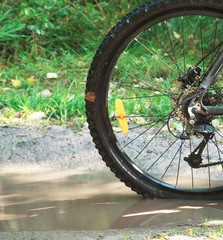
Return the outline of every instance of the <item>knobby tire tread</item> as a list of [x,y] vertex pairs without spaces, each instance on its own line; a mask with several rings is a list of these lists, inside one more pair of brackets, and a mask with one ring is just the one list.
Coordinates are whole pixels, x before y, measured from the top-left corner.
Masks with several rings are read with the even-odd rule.
[[[99,153],[106,164],[115,175],[120,181],[125,183],[125,185],[129,187],[138,194],[143,196],[145,198],[165,197],[170,198],[179,198],[179,195],[174,193],[164,193],[162,189],[158,189],[152,186],[149,192],[144,188],[143,183],[144,182],[140,183],[140,179],[136,182],[122,169],[111,159],[104,146],[104,141],[100,137],[99,130],[97,126],[97,119],[95,115],[96,110],[95,103],[95,97],[97,77],[97,72],[101,65],[103,61],[102,60],[106,54],[109,47],[122,33],[129,24],[134,23],[134,19],[138,18],[146,14],[153,14],[154,12],[157,14],[162,13],[162,9],[165,9],[168,5],[168,7],[177,5],[179,7],[181,4],[185,6],[185,11],[187,5],[190,7],[194,5],[196,9],[197,3],[199,7],[203,5],[209,7],[220,4],[222,9],[223,1],[221,0],[165,0],[157,0],[159,1],[148,2],[142,5],[134,10],[128,14],[113,27],[109,32],[101,44],[98,48],[95,55],[90,68],[87,80],[86,89],[86,97],[89,93],[91,98],[85,97],[86,104],[85,105],[86,110],[87,120],[92,138]],[[190,198],[190,196],[182,195],[180,198]]]

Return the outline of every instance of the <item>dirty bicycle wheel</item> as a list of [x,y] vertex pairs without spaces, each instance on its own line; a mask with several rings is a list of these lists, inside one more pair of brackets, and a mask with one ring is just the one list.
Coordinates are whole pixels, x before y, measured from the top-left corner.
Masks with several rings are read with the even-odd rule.
[[[197,95],[200,84],[209,71],[216,56],[222,51],[223,23],[223,1],[195,0],[178,1],[172,0],[163,0],[145,4],[125,16],[108,34],[97,51],[89,71],[86,92],[86,112],[91,134],[98,150],[106,164],[117,177],[133,190],[145,197],[197,199],[223,199],[223,193],[223,145],[222,116],[212,115],[200,117],[200,121],[212,134],[196,131],[188,133],[188,124],[190,117],[189,107],[192,100]],[[222,72],[220,70],[216,83],[204,94],[203,101],[207,106],[218,106],[223,105],[222,84]]]

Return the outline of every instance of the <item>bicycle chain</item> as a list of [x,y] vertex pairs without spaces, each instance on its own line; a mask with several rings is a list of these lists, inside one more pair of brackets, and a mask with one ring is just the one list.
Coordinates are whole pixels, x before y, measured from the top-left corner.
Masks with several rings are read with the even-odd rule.
[[215,166],[218,165],[223,164],[223,161],[218,161],[220,162],[215,162],[207,164],[202,164],[196,168],[202,168],[211,166]]
[[[223,103],[223,98],[220,94],[222,93],[222,88],[219,87],[215,85],[214,88],[213,88],[216,93],[217,94],[207,93],[205,100],[204,98],[205,105],[222,105]],[[196,93],[198,89],[198,87],[192,86],[190,88],[184,89],[184,91],[178,99],[178,104],[184,101],[184,99],[188,98]],[[175,112],[176,114],[183,123],[186,124],[187,120],[187,113],[185,109],[185,104],[181,104],[176,110]],[[195,168],[202,168],[220,165],[222,164],[223,166],[223,161],[217,161],[219,162],[215,162],[206,164],[201,164]],[[215,118],[212,116],[206,116],[205,119],[206,121],[210,122]]]
[[[185,89],[184,90],[184,91],[178,99],[177,103],[176,105],[180,104],[180,105],[175,111],[176,115],[178,116],[182,123],[186,124],[189,117],[187,111],[187,107],[188,107],[186,102],[182,104],[179,103],[184,102],[184,100],[191,97],[197,93],[198,87],[193,87],[192,85],[192,87]],[[220,102],[218,99],[216,100],[213,94],[209,93],[208,93],[206,97],[205,97],[203,101],[204,101],[205,105],[216,105],[220,103]],[[213,116],[206,116],[203,120],[207,121],[205,122],[210,122],[213,120]]]

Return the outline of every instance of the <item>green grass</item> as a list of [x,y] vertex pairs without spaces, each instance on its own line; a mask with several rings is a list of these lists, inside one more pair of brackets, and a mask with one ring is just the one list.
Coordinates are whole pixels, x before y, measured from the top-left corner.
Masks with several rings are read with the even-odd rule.
[[[84,102],[85,82],[88,70],[95,51],[103,38],[113,25],[128,12],[143,3],[143,1],[137,0],[133,0],[126,2],[118,0],[108,2],[106,1],[90,1],[84,0],[73,2],[68,0],[22,1],[5,0],[0,3],[1,22],[0,34],[0,123],[15,124],[26,123],[28,116],[34,112],[43,111],[46,115],[49,123],[60,124],[73,124],[82,126],[86,119],[85,115]],[[48,80],[46,76],[48,72],[54,72],[58,74],[58,78],[54,80]],[[42,97],[38,94],[45,89],[49,89],[52,94],[50,97]],[[26,79],[32,76],[35,76],[35,85],[31,85],[27,83]],[[21,87],[15,88],[12,83],[13,79],[21,81]],[[19,119],[14,116],[21,116]]]
[[[90,64],[97,47],[109,30],[127,13],[144,2],[139,0],[123,1],[117,0],[111,1],[85,0],[73,2],[67,0],[55,1],[29,1],[15,2],[11,0],[5,0],[0,5],[1,18],[0,37],[0,123],[24,123],[32,112],[44,111],[49,122],[60,124],[76,124],[80,126],[86,121],[84,103],[85,81]],[[132,41],[126,51],[144,71],[141,70],[123,54],[118,61],[117,66],[122,69],[127,69],[131,75],[142,81],[140,83],[115,69],[113,76],[113,83],[117,85],[112,88],[112,99],[127,97],[131,98],[135,96],[142,97],[151,93],[148,89],[144,90],[145,82],[158,89],[162,88],[171,91],[177,83],[177,77],[165,66],[136,41]],[[183,39],[180,19],[175,19],[168,21],[168,28],[174,45],[176,58],[180,67],[185,68],[182,59],[177,59],[183,52],[182,44],[185,40],[188,44],[186,51],[188,56],[187,65],[196,63],[201,54],[201,49],[198,41],[200,32],[196,31],[200,23],[199,18],[195,16],[187,21],[184,31],[188,31],[187,38]],[[156,115],[162,113],[164,117],[172,107],[171,99],[166,97],[155,97],[150,100],[143,98],[132,101],[127,100],[124,104],[128,115],[134,114],[141,115]],[[171,67],[176,67],[160,46],[158,42],[153,39],[148,30],[136,37],[140,42],[159,56]],[[203,19],[203,38],[208,42],[213,41],[216,22],[211,19]],[[165,24],[158,24],[151,29],[164,44],[166,48],[171,51],[170,43],[163,33],[166,29]],[[109,104],[109,113],[111,117],[115,117],[115,108],[113,100]],[[42,97],[38,94],[47,88],[53,94],[49,97]],[[58,78],[50,81],[46,76],[50,72],[58,73]],[[21,80],[21,85],[18,89],[12,85],[12,79]],[[35,84],[31,86],[26,80],[33,75],[35,79]],[[129,84],[133,88],[121,90],[123,84]],[[147,76],[149,75],[158,80],[154,82]],[[21,116],[19,120],[15,117],[19,112]],[[133,87],[139,84],[142,90]],[[208,52],[205,44],[203,51]],[[113,122],[117,124],[117,119]],[[161,78],[162,83],[158,82]]]
[[177,240],[178,239],[186,237],[190,237],[194,239],[208,239],[212,240],[217,239],[222,239],[223,237],[223,225],[222,221],[214,221],[210,219],[206,219],[201,223],[197,224],[193,223],[190,221],[188,221],[189,224],[186,223],[175,229],[169,229],[165,231],[160,231],[156,232],[148,231],[149,233],[148,234],[144,236],[135,234],[129,231],[126,233],[123,239],[128,240],[162,240],[169,239],[171,240],[173,238],[178,237]]
[[[70,123],[79,125],[85,122],[84,96],[87,72],[92,58],[92,54],[82,56],[73,54],[67,51],[60,56],[52,55],[50,59],[39,57],[34,60],[28,55],[21,55],[19,63],[10,63],[9,66],[1,65],[0,84],[1,82],[0,91],[0,109],[1,122],[13,123],[15,119],[14,117],[16,112],[21,112],[23,115],[19,122],[25,121],[30,114],[34,112],[43,111],[51,122],[58,124],[68,124]],[[11,79],[16,79],[21,81],[21,87],[17,88],[13,86]],[[46,77],[49,72],[57,73],[58,77],[57,79],[47,79]],[[39,94],[45,89],[47,89],[53,94],[48,97],[44,97]],[[30,84],[25,80],[34,75],[35,84]]]

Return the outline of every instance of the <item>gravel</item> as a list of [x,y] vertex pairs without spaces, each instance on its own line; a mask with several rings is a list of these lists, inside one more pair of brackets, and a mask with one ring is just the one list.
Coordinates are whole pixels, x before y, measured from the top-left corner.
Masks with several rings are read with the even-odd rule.
[[106,166],[97,151],[92,140],[88,129],[84,128],[81,132],[76,132],[74,128],[70,127],[66,128],[59,126],[0,126],[0,167],[1,171],[22,168],[31,166],[37,168],[62,170],[66,169],[89,170],[89,171],[96,170],[105,170]]

